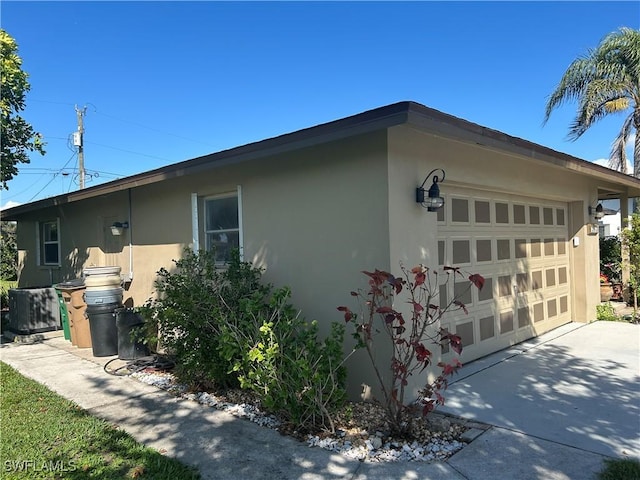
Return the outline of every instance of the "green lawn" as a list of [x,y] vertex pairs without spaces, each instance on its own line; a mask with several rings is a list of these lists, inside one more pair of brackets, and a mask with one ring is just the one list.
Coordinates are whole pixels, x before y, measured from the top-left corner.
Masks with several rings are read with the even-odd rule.
[[11,367],[0,361],[0,378],[1,382],[0,399],[0,479],[91,479],[110,480],[135,478],[159,480],[199,479],[199,475],[195,470],[138,443],[125,432],[89,414],[73,403],[52,392],[42,385],[23,376]]
[[605,460],[605,468],[599,473],[598,480],[640,480],[640,462],[636,459],[631,459],[613,459]]

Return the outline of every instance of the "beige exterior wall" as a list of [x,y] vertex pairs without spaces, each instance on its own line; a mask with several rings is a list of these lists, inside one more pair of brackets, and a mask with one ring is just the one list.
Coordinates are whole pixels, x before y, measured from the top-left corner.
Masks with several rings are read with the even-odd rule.
[[[292,288],[294,305],[302,307],[305,318],[318,321],[322,332],[327,333],[331,321],[343,322],[343,317],[335,308],[351,301],[350,291],[367,285],[362,269],[389,269],[389,223],[386,142],[386,131],[380,131],[276,156],[131,189],[129,206],[129,191],[124,191],[59,207],[44,216],[60,217],[63,252],[73,251],[73,255],[65,258],[61,268],[50,269],[36,266],[34,260],[36,223],[42,216],[19,222],[19,241],[22,269],[20,277],[22,286],[55,283],[80,276],[84,266],[119,265],[125,278],[132,272],[132,280],[126,283],[125,302],[136,307],[153,295],[153,284],[159,267],[173,268],[172,260],[180,257],[183,248],[192,244],[192,219],[191,198],[193,193],[198,195],[200,247],[204,247],[202,206],[204,198],[235,191],[241,185],[244,244],[244,258],[265,269],[264,281]],[[352,395],[357,396],[363,384],[371,384],[366,369],[358,366],[359,353],[352,362]],[[109,226],[116,221],[129,221],[130,227],[121,237],[112,237]]]
[[[598,190],[612,187],[605,184],[598,185],[561,166],[549,165],[543,167],[535,161],[517,154],[511,154],[485,147],[423,133],[405,126],[400,126],[389,129],[390,158],[394,157],[394,146],[403,149],[406,157],[424,159],[424,173],[418,174],[420,183],[432,168],[443,168],[446,172],[446,181],[440,186],[442,195],[446,195],[448,185],[480,188],[490,191],[538,198],[542,201],[551,200],[570,203],[569,216],[569,249],[571,260],[573,295],[572,310],[575,316],[574,321],[587,322],[595,320],[596,306],[599,302],[599,290],[598,261],[599,255],[598,236],[588,234],[588,223],[593,221],[587,213],[587,205],[597,205]],[[578,238],[578,246],[573,246],[573,237]]]
[[[304,150],[280,159],[251,167],[251,175],[242,185],[245,259],[265,268],[265,280],[280,286],[286,285],[292,288],[294,305],[302,307],[306,320],[317,320],[325,334],[332,321],[343,322],[343,317],[335,308],[352,302],[351,291],[367,285],[361,270],[389,269],[388,200],[386,145],[386,133],[380,132],[337,142],[317,148]],[[362,351],[349,361],[350,396],[358,397],[364,385],[371,385],[372,377]]]
[[[378,268],[398,273],[400,261],[409,267],[421,262],[428,266],[437,266],[438,238],[438,216],[415,203],[415,189],[433,168],[444,168],[447,177],[440,187],[444,197],[453,189],[479,188],[488,191],[567,203],[573,321],[593,321],[599,297],[598,262],[598,237],[587,233],[587,205],[595,205],[599,189],[608,188],[588,181],[561,166],[540,167],[539,163],[520,155],[428,134],[405,125],[242,163],[215,168],[74,203],[67,204],[26,216],[19,221],[20,286],[46,285],[78,277],[84,267],[94,265],[119,265],[125,277],[133,276],[126,286],[125,301],[136,307],[153,295],[153,284],[159,267],[172,268],[172,260],[180,257],[183,247],[192,246],[192,194],[197,194],[200,243],[204,247],[202,202],[207,197],[241,190],[244,258],[265,269],[265,281],[292,287],[294,305],[301,307],[305,318],[318,320],[324,333],[332,321],[342,321],[337,305],[353,305],[349,291],[366,287],[366,279],[360,271]],[[35,263],[37,221],[60,218],[63,265],[59,268],[39,267]],[[364,386],[375,385],[363,351],[349,361],[350,396],[357,398]],[[130,221],[130,227],[122,237],[112,237],[109,226],[116,221]],[[388,358],[388,351],[379,346],[379,358]],[[573,247],[572,237],[580,243]]]
[[[28,216],[18,222],[18,234],[20,281],[20,286],[31,286],[55,283],[78,277],[85,266],[96,265],[117,265],[123,248],[117,239],[110,234],[109,226],[117,219],[121,221],[126,220],[126,193],[120,192],[112,195],[87,200],[86,202],[61,205]],[[38,222],[58,220],[60,225],[60,240],[61,266],[41,266],[37,264],[38,250]],[[121,211],[125,212],[122,218]]]

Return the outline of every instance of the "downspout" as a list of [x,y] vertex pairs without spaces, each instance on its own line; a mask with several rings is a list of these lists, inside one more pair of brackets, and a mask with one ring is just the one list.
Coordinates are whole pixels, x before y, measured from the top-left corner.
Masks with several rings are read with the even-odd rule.
[[128,207],[129,239],[129,270],[128,281],[132,282],[134,274],[133,271],[133,249],[132,251],[133,243],[132,241],[133,237],[133,231],[132,212],[131,187],[128,190]]

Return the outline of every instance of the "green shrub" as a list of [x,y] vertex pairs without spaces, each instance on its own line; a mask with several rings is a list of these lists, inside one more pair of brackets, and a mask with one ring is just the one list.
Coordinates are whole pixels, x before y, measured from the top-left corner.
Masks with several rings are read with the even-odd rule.
[[317,322],[306,322],[288,301],[291,293],[288,288],[281,288],[274,291],[268,304],[245,303],[246,311],[233,322],[227,323],[224,345],[241,345],[246,346],[234,362],[233,369],[238,373],[241,386],[252,390],[258,393],[265,407],[297,426],[298,430],[319,427],[334,431],[332,416],[336,409],[343,405],[346,398],[346,371],[343,365],[344,326],[332,322],[330,335],[320,343]]
[[228,387],[237,385],[237,375],[231,371],[228,360],[221,355],[223,347],[220,343],[222,328],[228,316],[241,311],[243,301],[253,296],[264,296],[269,288],[260,284],[261,271],[246,263],[240,261],[238,252],[234,252],[233,259],[224,270],[216,266],[214,253],[205,251],[196,252],[185,248],[182,259],[175,261],[175,271],[171,272],[164,268],[160,269],[155,284],[157,298],[148,301],[141,310],[144,315],[157,323],[162,345],[176,358],[176,374],[179,380],[193,386],[213,386]]
[[0,280],[0,307],[3,309],[8,308],[9,304],[9,290],[13,288],[17,288],[18,282],[16,281],[4,280]]
[[598,475],[598,480],[640,480],[640,460],[627,458],[625,459],[606,459],[604,468]]
[[343,348],[344,326],[332,323],[331,335],[319,342],[317,324],[306,322],[289,302],[291,291],[287,288],[272,290],[271,286],[261,284],[261,270],[241,261],[237,250],[223,270],[216,267],[214,253],[186,249],[183,258],[175,262],[175,271],[160,269],[156,283],[157,299],[148,301],[140,310],[147,320],[157,325],[161,343],[175,358],[177,380],[195,387],[239,387],[256,391],[265,407],[301,429],[321,426],[333,431],[332,413],[344,403],[346,374],[343,364]]
[[603,303],[596,306],[597,314],[597,320],[602,321],[616,321],[620,319],[616,314],[615,309],[611,303],[607,302],[608,303]]
[[600,273],[605,275],[607,278],[609,283],[619,283],[622,281],[621,272],[621,264],[622,260],[621,253],[621,240],[617,237],[599,238],[600,264]]
[[629,256],[629,262],[628,264],[630,277],[629,280],[629,285],[632,303],[631,304],[634,308],[634,318],[638,313],[639,303],[638,301],[640,289],[640,212],[637,212],[632,215],[628,228],[623,229],[621,233],[623,246],[626,248]]

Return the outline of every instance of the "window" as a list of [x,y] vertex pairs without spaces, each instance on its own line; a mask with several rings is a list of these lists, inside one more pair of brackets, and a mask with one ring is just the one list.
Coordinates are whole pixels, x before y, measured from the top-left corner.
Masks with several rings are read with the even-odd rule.
[[205,200],[205,235],[206,249],[215,251],[215,261],[221,263],[230,261],[231,250],[240,248],[240,230],[238,200],[238,194],[210,198]]
[[57,220],[52,221],[40,222],[38,227],[39,245],[39,260],[41,265],[59,265],[60,254],[59,231],[59,224]]

